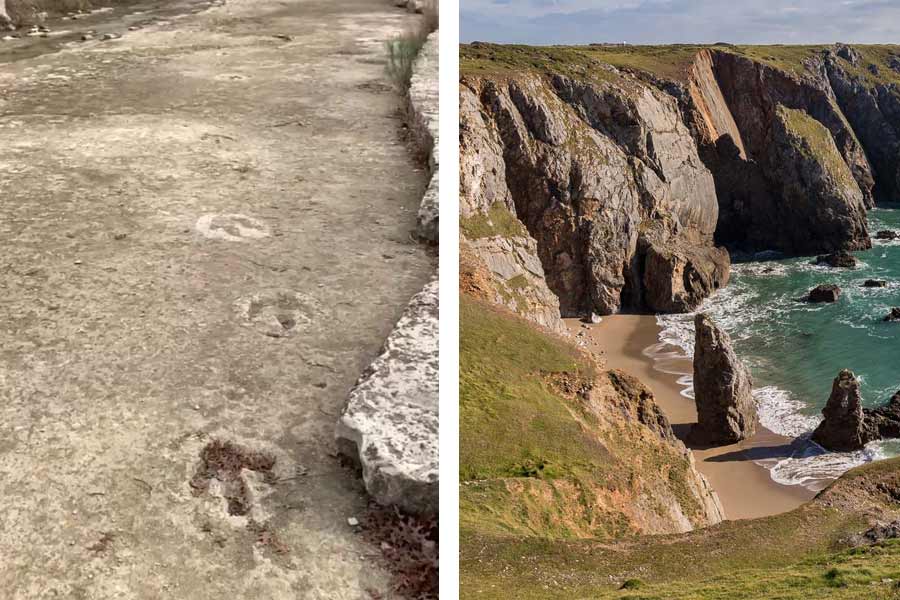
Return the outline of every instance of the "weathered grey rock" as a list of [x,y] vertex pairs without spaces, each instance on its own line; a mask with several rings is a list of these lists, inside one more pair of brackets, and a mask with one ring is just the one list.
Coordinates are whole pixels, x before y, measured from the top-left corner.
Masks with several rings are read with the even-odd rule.
[[428,168],[431,175],[429,184],[421,202],[417,217],[417,233],[420,238],[435,243],[439,241],[439,175],[438,78],[438,31],[430,33],[414,62],[409,92],[409,104],[411,116],[411,130],[416,143],[428,160]]
[[695,443],[717,445],[730,444],[750,437],[755,433],[758,420],[755,402],[752,396],[752,379],[748,370],[734,352],[729,335],[714,323],[708,315],[701,313],[695,316],[695,345],[693,363],[693,382],[698,421],[691,430],[691,438]]
[[816,260],[816,264],[822,264],[837,268],[854,268],[857,266],[858,262],[855,256],[848,252],[844,251],[840,251],[826,255],[817,256]]
[[858,380],[852,371],[845,369],[834,380],[831,394],[823,411],[824,419],[813,432],[812,439],[826,449],[841,451],[851,451],[860,449],[869,442],[879,438],[878,433],[871,420],[867,419],[862,406]]
[[384,505],[395,505],[413,513],[436,513],[438,508],[438,337],[439,330],[438,283],[435,279],[414,297],[385,343],[382,353],[369,367],[352,390],[338,422],[336,436],[341,452],[361,464],[366,489],[375,500]]
[[888,523],[877,524],[865,532],[863,535],[867,543],[874,544],[886,540],[900,538],[900,521],[893,521]]
[[549,80],[522,72],[514,78],[464,78],[460,90],[462,218],[488,211],[493,204],[503,203],[525,226],[536,243],[548,287],[558,296],[561,315],[580,316],[593,312],[603,316],[626,308],[672,313],[693,307],[726,281],[729,268],[727,253],[714,247],[713,240],[718,210],[712,177],[699,158],[695,142],[680,116],[676,100],[655,87],[630,81],[586,82],[558,75]]
[[566,329],[560,317],[558,299],[547,287],[542,266],[536,254],[535,241],[528,236],[508,237],[495,236],[468,241],[462,241],[461,245],[471,248],[484,265],[491,279],[494,294],[488,299],[494,303],[504,306],[530,320],[560,334],[564,334]]
[[[727,50],[713,49],[699,52],[688,84],[680,96],[685,114],[701,147],[701,155],[714,176],[721,211],[715,239],[733,249],[749,252],[775,250],[794,255],[805,255],[840,249],[864,249],[871,243],[863,227],[865,215],[856,202],[860,198],[864,208],[874,205],[872,169],[863,148],[835,102],[822,61],[808,60],[810,71],[802,74],[776,67]],[[784,119],[780,106],[808,115],[809,119]],[[846,185],[848,171],[855,185]],[[792,121],[800,121],[800,128],[790,127]],[[829,199],[825,205],[819,203],[819,197]]]
[[807,300],[811,303],[834,303],[840,298],[841,290],[839,286],[831,284],[822,284],[813,289],[809,292]]
[[897,391],[885,405],[874,409],[863,409],[867,415],[874,423],[875,427],[878,431],[880,437],[885,438],[900,438],[900,391]]

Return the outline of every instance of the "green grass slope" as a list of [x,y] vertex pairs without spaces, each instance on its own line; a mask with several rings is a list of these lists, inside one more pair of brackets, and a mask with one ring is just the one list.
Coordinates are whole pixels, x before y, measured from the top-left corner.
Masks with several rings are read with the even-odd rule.
[[[636,388],[616,386],[617,373],[603,374],[575,347],[494,306],[462,296],[460,310],[460,489],[461,597],[466,598],[603,598],[713,600],[738,599],[827,599],[900,598],[900,545],[892,541],[860,546],[861,535],[875,523],[900,519],[900,459],[878,462],[849,472],[810,502],[791,512],[766,518],[723,523],[685,533],[661,535],[636,535],[643,527],[665,517],[664,507],[646,503],[649,496],[661,503],[690,505],[691,491],[678,488],[677,480],[688,477],[676,451],[629,412]],[[590,395],[578,393],[588,381],[596,381]]]
[[597,540],[565,540],[549,538],[514,538],[472,534],[461,536],[461,598],[607,598],[707,600],[841,598],[900,598],[900,541],[890,540],[873,545],[859,545],[860,537],[874,522],[886,522],[899,517],[900,459],[892,459],[851,471],[812,501],[791,512],[761,519],[729,522],[681,535],[632,537],[613,542]]
[[613,538],[636,533],[681,531],[710,522],[691,463],[680,443],[640,421],[640,415],[656,409],[649,391],[632,378],[618,372],[598,372],[592,360],[567,341],[542,332],[533,325],[495,306],[463,296],[461,300],[460,380],[460,428],[461,528],[465,535],[489,535],[501,537]]

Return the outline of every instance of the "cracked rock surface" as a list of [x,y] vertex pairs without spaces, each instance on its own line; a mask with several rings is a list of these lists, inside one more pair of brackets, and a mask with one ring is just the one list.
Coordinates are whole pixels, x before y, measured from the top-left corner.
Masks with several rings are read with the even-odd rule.
[[425,247],[410,241],[426,180],[400,134],[404,101],[384,75],[384,43],[422,19],[384,0],[233,0],[206,11],[154,21],[113,41],[63,42],[58,52],[30,52],[25,39],[0,47],[0,198],[0,496],[0,586],[4,598],[154,599],[173,598],[347,599],[390,596],[388,573],[370,556],[379,554],[347,525],[368,506],[365,489],[352,471],[340,468],[333,425],[353,384],[378,351],[408,302],[429,281],[436,262]]
[[367,490],[380,504],[397,506],[414,513],[436,513],[438,506],[438,340],[439,326],[438,283],[435,279],[411,299],[406,311],[387,340],[381,353],[352,391],[337,427],[337,437],[343,451],[360,462]]

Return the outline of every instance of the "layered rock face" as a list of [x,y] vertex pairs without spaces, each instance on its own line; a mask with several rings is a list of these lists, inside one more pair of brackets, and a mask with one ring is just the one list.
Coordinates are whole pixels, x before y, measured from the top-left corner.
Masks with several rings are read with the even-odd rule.
[[858,49],[840,45],[824,55],[824,71],[838,104],[864,147],[872,168],[875,185],[874,191],[877,202],[894,202],[900,195],[900,87],[893,81],[900,72],[900,53],[895,53],[886,68],[870,65]]
[[721,213],[716,233],[717,241],[740,251],[776,250],[799,255],[828,251],[865,249],[871,246],[865,219],[866,207],[874,205],[872,190],[875,181],[866,154],[836,103],[822,65],[811,64],[803,77],[727,51],[703,50],[695,60],[682,105],[701,146],[701,154],[714,175]]
[[633,77],[611,72],[608,79],[578,80],[558,74],[550,76],[522,73],[512,78],[464,77],[461,87],[461,208],[464,233],[467,221],[489,213],[498,203],[524,225],[528,236],[534,239],[548,288],[558,297],[561,315],[612,314],[625,307],[656,312],[681,312],[695,308],[704,298],[727,282],[730,264],[727,252],[712,245],[719,212],[713,179],[697,154],[696,143],[681,118],[677,102],[667,94]]
[[835,378],[831,395],[823,411],[824,419],[814,431],[812,439],[825,448],[837,451],[848,451],[859,450],[868,443],[879,439],[900,437],[900,392],[894,395],[886,405],[875,409],[863,409],[858,380],[852,371],[845,369]]
[[697,443],[716,445],[733,443],[748,438],[755,433],[758,420],[755,402],[752,396],[752,379],[748,370],[734,352],[730,338],[726,332],[716,325],[708,315],[702,313],[695,315],[695,345],[693,365],[693,381],[698,420],[691,432],[691,440]]
[[[806,255],[871,248],[865,213],[877,200],[898,198],[900,183],[900,50],[836,46],[785,51],[717,47],[701,48],[676,72],[669,61],[683,60],[674,48],[671,57],[643,56],[641,49],[624,54],[644,58],[647,70],[603,62],[621,60],[623,53],[578,49],[554,51],[473,45],[471,57],[497,63],[464,70],[461,82],[461,202],[463,219],[487,214],[495,205],[505,207],[533,240],[548,289],[558,298],[561,315],[608,314],[624,309],[657,312],[692,311],[708,295],[728,281],[729,259],[717,244],[742,253],[775,250],[791,255]],[[540,315],[555,307],[541,306]]]

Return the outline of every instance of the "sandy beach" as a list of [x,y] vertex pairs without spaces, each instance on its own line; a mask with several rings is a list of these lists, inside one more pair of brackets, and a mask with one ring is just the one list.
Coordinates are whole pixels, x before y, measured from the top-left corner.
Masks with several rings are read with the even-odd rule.
[[[690,359],[682,357],[667,359],[663,365],[643,352],[658,342],[659,327],[653,315],[613,315],[586,327],[578,319],[565,319],[566,325],[574,334],[586,329],[587,349],[595,352],[606,367],[621,369],[637,377],[652,389],[657,402],[669,419],[677,436],[684,439],[692,423],[697,422],[694,401],[681,395],[684,386],[678,383],[679,376],[693,371]],[[761,428],[754,437],[741,443],[717,448],[693,450],[698,467],[718,493],[728,519],[746,519],[781,513],[793,509],[814,496],[814,492],[802,486],[784,486],[772,480],[767,469],[753,460],[750,453],[757,458],[771,449],[773,454],[792,440]]]

